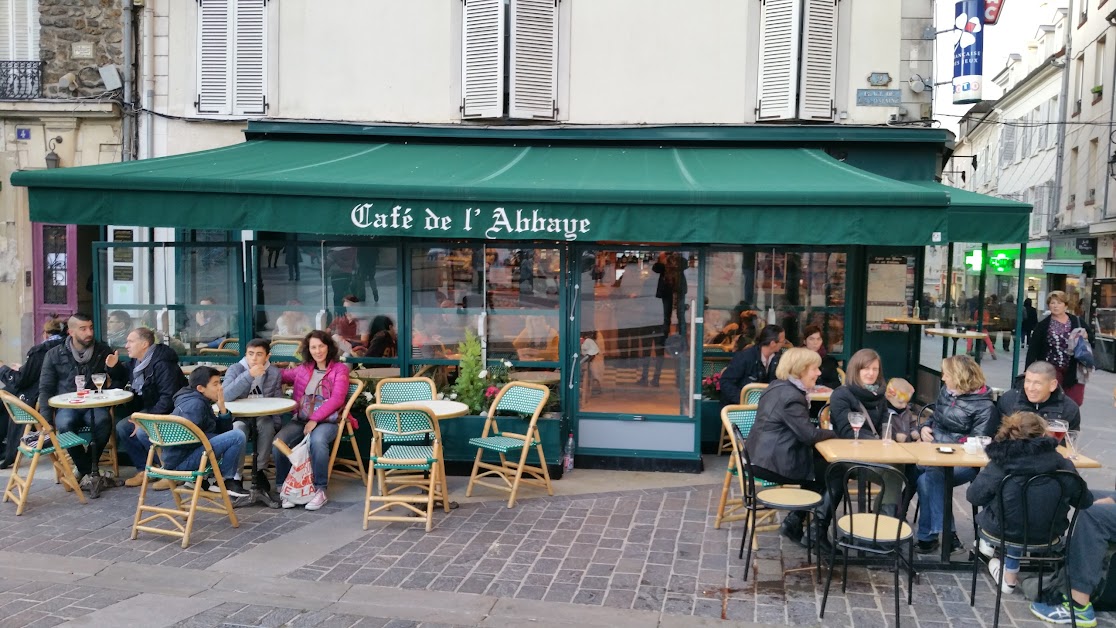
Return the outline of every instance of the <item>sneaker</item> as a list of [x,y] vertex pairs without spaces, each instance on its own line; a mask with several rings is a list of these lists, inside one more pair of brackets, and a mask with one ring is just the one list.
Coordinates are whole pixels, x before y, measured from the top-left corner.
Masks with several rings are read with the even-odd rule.
[[[226,492],[232,497],[250,497],[250,492],[243,487],[241,480],[231,479],[224,482]],[[209,491],[218,493],[221,491],[214,482],[209,488]]]
[[251,505],[255,503],[255,499],[249,495],[244,495],[234,496],[232,492],[227,491],[233,509],[237,509],[243,507]]
[[780,533],[785,537],[797,543],[802,543],[804,535],[803,530],[803,523],[801,519],[794,515],[786,515],[780,527]]
[[955,532],[951,534],[951,553],[957,552],[965,548],[963,544]]
[[[1002,564],[999,558],[992,558],[987,564],[987,569],[994,581],[999,582],[1002,566]],[[1001,588],[1001,592],[1011,594],[1016,590],[1016,585],[1007,582],[1005,573],[1005,578],[1002,584]]]
[[281,509],[293,509],[298,505],[286,499],[281,500]]
[[920,554],[931,554],[937,551],[940,547],[940,541],[936,538],[924,541],[922,540],[917,541],[916,546],[916,552]]
[[1096,616],[1091,603],[1082,608],[1078,608],[1074,605],[1074,613],[1075,617],[1071,619],[1070,602],[1065,601],[1057,605],[1050,605],[1035,601],[1030,606],[1031,612],[1037,617],[1050,623],[1061,624],[1071,624],[1075,621],[1077,626],[1081,628],[1092,628],[1097,626]]
[[[268,508],[276,509],[280,508],[280,503],[275,500],[269,492],[259,491],[254,491],[257,496],[257,501]],[[292,503],[291,507],[295,506]]]
[[263,471],[257,471],[253,479],[254,488],[263,495],[267,495],[271,492],[271,487],[266,475]]
[[87,474],[80,477],[79,484],[80,488],[84,491],[89,491],[92,485],[92,479],[93,479],[91,474]]
[[305,506],[306,510],[314,511],[318,510],[328,502],[328,499],[324,490],[317,490],[311,500]]
[[141,486],[145,476],[143,471],[124,481],[124,485],[127,487],[137,487]]
[[988,542],[983,539],[979,539],[978,546],[978,551],[986,557],[990,558],[994,556],[995,552],[995,548]]

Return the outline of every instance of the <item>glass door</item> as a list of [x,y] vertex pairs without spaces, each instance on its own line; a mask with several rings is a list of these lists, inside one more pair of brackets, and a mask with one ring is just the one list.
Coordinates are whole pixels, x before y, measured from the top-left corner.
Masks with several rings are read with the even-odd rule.
[[579,385],[578,414],[607,414],[630,420],[650,418],[693,418],[695,411],[693,393],[696,389],[694,378],[695,336],[701,337],[695,317],[698,288],[698,254],[693,251],[645,248],[599,248],[581,250],[578,255],[571,321],[578,338],[580,368],[576,369]]

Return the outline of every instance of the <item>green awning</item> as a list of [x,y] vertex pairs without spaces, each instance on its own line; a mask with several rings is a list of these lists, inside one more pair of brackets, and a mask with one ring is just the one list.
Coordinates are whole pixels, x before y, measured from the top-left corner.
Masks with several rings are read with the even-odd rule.
[[[233,146],[170,157],[97,166],[19,172],[12,176],[12,184],[30,187],[31,219],[42,222],[295,232],[311,234],[543,240],[711,243],[923,245],[945,240],[953,222],[947,206],[953,190],[895,180],[852,167],[815,148],[655,146],[498,144],[385,141],[341,141],[302,138],[254,139]],[[1012,203],[999,223],[987,225],[987,240],[1010,241],[1015,232],[1006,233],[998,227],[1017,220],[1021,205]]]
[[950,241],[979,243],[990,242],[1002,243],[1015,242],[1027,242],[1029,238],[1029,224],[1032,205],[1025,203],[977,193],[933,182],[919,182],[919,185],[931,190],[944,192],[949,195],[948,232]]

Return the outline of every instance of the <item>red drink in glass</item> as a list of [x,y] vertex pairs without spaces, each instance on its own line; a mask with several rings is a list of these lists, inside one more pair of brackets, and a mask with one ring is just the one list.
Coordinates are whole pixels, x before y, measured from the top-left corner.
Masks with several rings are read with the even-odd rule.
[[1058,443],[1061,444],[1065,436],[1067,429],[1065,426],[1057,425],[1050,425],[1048,430],[1051,437],[1055,438]]

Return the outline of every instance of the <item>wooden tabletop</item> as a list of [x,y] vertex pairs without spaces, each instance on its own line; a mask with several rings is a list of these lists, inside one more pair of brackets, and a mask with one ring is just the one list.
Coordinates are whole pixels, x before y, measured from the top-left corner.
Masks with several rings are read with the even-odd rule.
[[818,386],[807,393],[807,396],[810,401],[815,401],[828,402],[832,394],[833,390],[823,386]]
[[984,338],[988,332],[980,332],[974,331],[958,332],[954,329],[938,328],[927,328],[924,333],[932,335],[956,339],[977,339]]
[[[274,415],[292,411],[297,407],[297,403],[292,399],[281,397],[260,397],[225,402],[226,409],[235,416],[242,417],[256,417]],[[216,413],[216,405],[213,409]]]
[[906,317],[888,317],[883,319],[884,323],[892,324],[919,325],[934,325],[938,324],[938,321],[932,320],[928,320]]
[[[983,452],[972,454],[966,453],[962,444],[930,443],[919,442],[915,443],[902,443],[901,446],[917,459],[917,464],[925,466],[985,467],[988,463],[988,458]],[[954,453],[941,453],[937,448],[951,448]]]
[[814,446],[827,462],[834,462],[840,460],[846,460],[887,464],[913,464],[917,462],[916,458],[899,443],[892,442],[887,444],[879,440],[864,440],[857,442],[845,439],[830,439],[818,443]]
[[218,371],[223,372],[227,370],[227,365],[213,364],[192,364],[188,365],[181,365],[181,371],[188,376],[200,366],[208,366]]
[[545,370],[543,371],[520,371],[509,373],[508,376],[509,380],[537,383],[544,385],[558,383],[561,381],[561,373],[556,370]]
[[60,409],[71,408],[94,408],[116,406],[130,401],[134,396],[132,392],[120,389],[105,389],[99,394],[92,390],[82,401],[75,393],[67,393],[50,397],[48,403],[51,407]]
[[466,415],[469,411],[468,405],[460,402],[449,400],[420,400],[397,404],[392,404],[402,407],[421,407],[427,409],[437,420],[450,419]]

